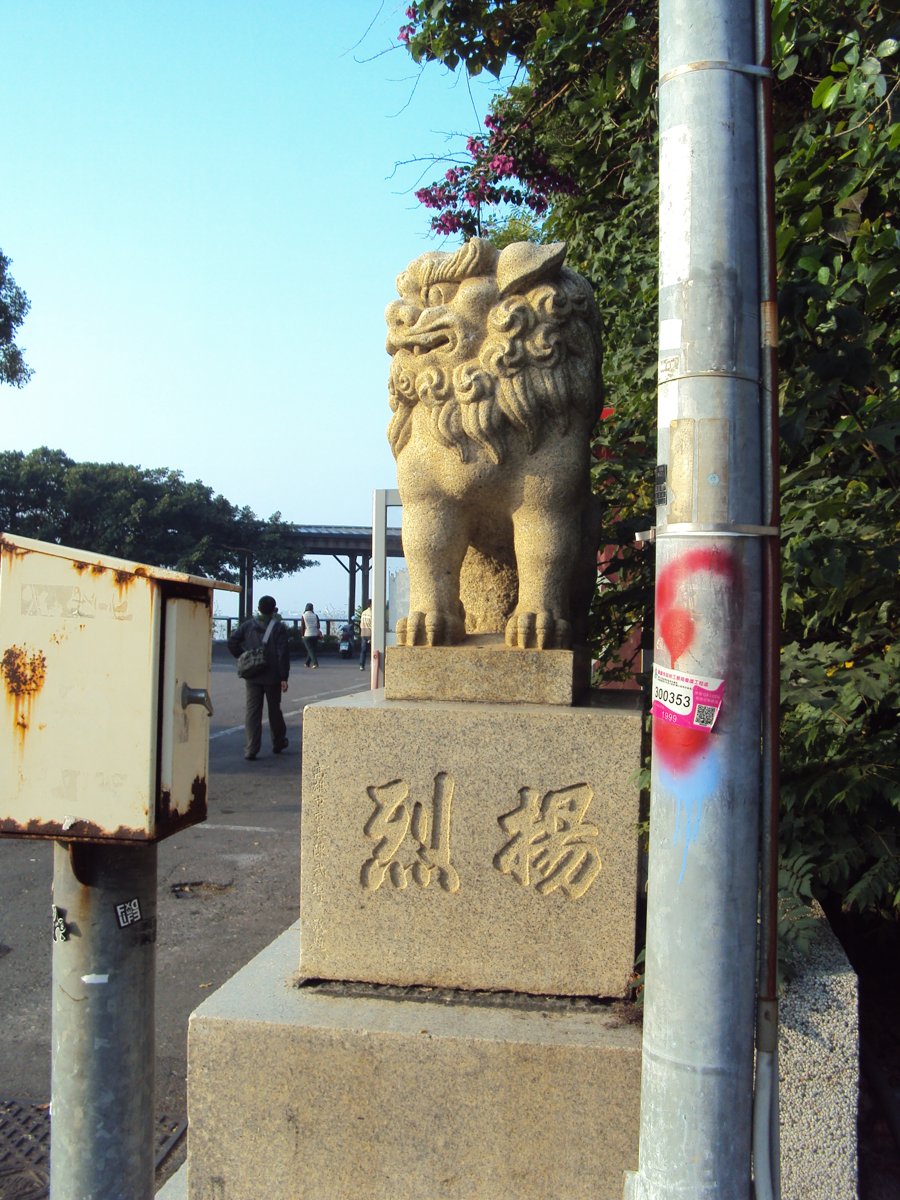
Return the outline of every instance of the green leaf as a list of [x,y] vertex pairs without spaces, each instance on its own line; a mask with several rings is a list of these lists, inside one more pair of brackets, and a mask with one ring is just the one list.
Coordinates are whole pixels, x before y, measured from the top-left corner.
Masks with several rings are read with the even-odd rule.
[[823,215],[823,211],[821,205],[816,205],[812,210],[802,216],[800,222],[801,229],[806,233],[812,233],[817,231],[822,227]]
[[827,109],[833,105],[840,91],[841,81],[827,75],[818,85],[814,91],[811,101],[813,108]]
[[811,274],[817,274],[820,267],[820,260],[807,254],[800,258],[797,265],[802,269]]
[[796,54],[790,54],[779,65],[776,73],[778,80],[785,80],[791,77],[795,73],[800,57]]

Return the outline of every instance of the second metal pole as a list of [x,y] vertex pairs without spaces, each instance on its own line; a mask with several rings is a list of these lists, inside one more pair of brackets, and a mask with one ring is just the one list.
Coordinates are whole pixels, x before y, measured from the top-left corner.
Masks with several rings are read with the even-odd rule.
[[51,1200],[152,1200],[154,1193],[154,1132],[155,973],[157,844],[129,846],[56,842],[54,850],[52,992]]
[[761,502],[759,250],[755,91],[760,69],[755,62],[753,0],[660,0],[660,247],[656,609],[649,872],[639,1169],[626,1183],[627,1200],[750,1200],[760,785],[761,541],[772,533],[764,524]]

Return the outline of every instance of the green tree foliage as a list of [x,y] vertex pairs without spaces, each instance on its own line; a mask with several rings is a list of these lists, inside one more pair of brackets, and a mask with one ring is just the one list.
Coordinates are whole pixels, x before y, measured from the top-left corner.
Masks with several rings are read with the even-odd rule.
[[[898,730],[900,655],[897,648],[898,490],[896,459],[900,362],[900,240],[897,207],[900,149],[898,114],[898,24],[885,3],[856,0],[772,0],[774,123],[780,330],[783,568],[782,838],[785,862],[804,863],[803,878],[853,909],[900,913]],[[609,541],[622,547],[608,571],[621,584],[597,595],[594,617],[607,649],[620,644],[631,623],[647,621],[649,564],[629,544],[631,532],[652,523],[652,450],[655,421],[657,242],[657,6],[602,0],[421,0],[409,8],[401,35],[414,59],[498,74],[511,61],[521,66],[516,81],[495,104],[483,132],[473,137],[442,179],[418,193],[439,233],[484,230],[492,206],[505,201],[544,215],[543,236],[569,242],[569,261],[592,279],[605,325],[604,375],[609,407],[597,434],[595,480],[609,503]]]
[[262,578],[278,578],[310,565],[292,528],[276,513],[263,522],[248,508],[238,508],[199,481],[187,482],[179,471],[147,469],[122,464],[76,463],[59,450],[43,447],[29,453],[0,451],[0,529],[10,533],[229,581],[237,579],[238,548],[253,551],[255,573]]
[[26,365],[22,351],[15,343],[15,337],[30,308],[30,303],[25,293],[16,283],[9,271],[11,262],[0,249],[0,383],[6,383],[16,387],[22,387],[32,375],[32,370]]
[[817,882],[857,909],[900,909],[900,841],[897,837],[900,687],[900,649],[898,645],[898,474],[896,448],[900,417],[900,229],[897,212],[900,147],[897,100],[898,26],[878,4],[822,2],[802,9],[783,0],[773,10],[776,63],[776,160],[781,338],[783,593],[783,840],[787,854],[812,857]]

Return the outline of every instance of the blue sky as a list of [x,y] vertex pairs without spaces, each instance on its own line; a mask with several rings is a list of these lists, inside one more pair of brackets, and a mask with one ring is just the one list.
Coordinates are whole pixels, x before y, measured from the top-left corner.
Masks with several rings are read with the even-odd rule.
[[[265,517],[276,511],[299,523],[369,525],[373,488],[395,486],[394,466],[384,433],[388,418],[383,310],[394,294],[394,278],[409,260],[433,246],[427,212],[412,197],[422,169],[428,183],[439,171],[394,164],[449,149],[448,135],[474,132],[489,103],[492,80],[468,84],[434,65],[420,73],[395,39],[407,4],[376,0],[239,2],[230,0],[0,0],[3,186],[0,192],[0,244],[33,307],[17,339],[36,375],[24,390],[0,390],[4,449],[60,448],[75,460],[114,461],[177,469]],[[346,603],[346,573],[330,559],[321,567],[269,586],[286,612],[311,599],[321,609]]]

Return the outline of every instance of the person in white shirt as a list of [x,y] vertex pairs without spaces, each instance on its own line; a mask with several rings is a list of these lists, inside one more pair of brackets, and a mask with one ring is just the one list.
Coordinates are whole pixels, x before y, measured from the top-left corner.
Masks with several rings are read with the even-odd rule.
[[367,656],[370,648],[372,632],[372,618],[371,603],[367,603],[360,616],[360,633],[361,645],[359,665],[361,671],[366,669]]
[[302,617],[303,625],[302,639],[307,653],[306,668],[318,669],[318,663],[316,650],[320,631],[320,624],[319,619],[314,610],[312,603],[307,603]]

